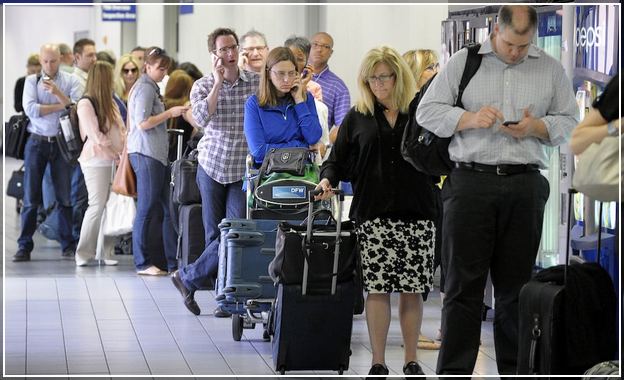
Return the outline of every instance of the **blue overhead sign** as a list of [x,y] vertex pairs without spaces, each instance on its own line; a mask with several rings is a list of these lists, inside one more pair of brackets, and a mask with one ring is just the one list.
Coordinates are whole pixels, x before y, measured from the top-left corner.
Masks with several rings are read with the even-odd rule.
[[112,4],[108,5],[101,5],[102,21],[112,21],[135,22],[136,20],[136,5],[116,4]]

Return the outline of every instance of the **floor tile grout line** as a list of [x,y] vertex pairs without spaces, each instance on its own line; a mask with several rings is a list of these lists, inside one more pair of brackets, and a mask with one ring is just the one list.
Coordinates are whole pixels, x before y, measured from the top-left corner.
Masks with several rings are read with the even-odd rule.
[[25,376],[27,374],[28,362],[28,308],[28,279],[26,279],[25,286],[25,313],[26,311],[25,319],[26,323],[25,324],[25,347],[24,358],[25,356],[24,365],[24,372]]
[[139,339],[135,328],[134,323],[129,313],[122,295],[117,285],[117,281],[113,280],[116,289],[118,293],[123,306],[131,326],[134,334],[135,339],[136,339],[139,346],[147,367],[150,375],[153,375],[152,371],[142,346],[140,339]]
[[[110,366],[108,362],[108,358],[103,342],[99,324],[93,303],[93,302],[89,288],[86,278],[83,278],[83,282],[89,298],[89,302],[93,315],[94,320],[96,324],[99,339],[107,369],[109,374],[111,373]],[[114,281],[111,277],[111,281]]]
[[68,358],[67,345],[65,339],[65,334],[63,320],[60,303],[61,303],[60,297],[58,289],[58,279],[54,278],[55,289],[57,298],[57,305],[58,309],[61,328],[62,340],[64,348],[65,355],[66,373],[69,374],[69,363]]
[[172,337],[178,349],[182,356],[184,361],[188,368],[191,373],[193,373],[192,369],[187,360],[175,336],[171,330],[171,328],[167,320],[163,314],[161,309],[152,292],[149,286],[145,283],[145,279],[141,279],[144,284],[146,287],[150,296],[167,327],[167,329]]

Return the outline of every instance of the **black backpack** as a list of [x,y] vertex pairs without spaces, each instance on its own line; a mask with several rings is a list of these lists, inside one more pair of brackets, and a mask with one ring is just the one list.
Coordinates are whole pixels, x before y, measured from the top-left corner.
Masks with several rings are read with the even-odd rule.
[[[450,158],[448,150],[452,137],[441,138],[417,123],[416,118],[416,113],[418,105],[435,76],[435,74],[420,90],[410,104],[409,112],[410,118],[409,122],[404,131],[401,144],[401,151],[403,158],[419,171],[432,176],[437,176],[448,175],[451,171],[454,165]],[[482,57],[478,52],[481,45],[479,44],[467,47],[468,53],[467,59],[460,83],[455,106],[463,108],[461,100],[466,87],[479,68]]]
[[[79,120],[77,112],[77,106],[78,102],[68,105],[61,115],[60,118],[60,127],[57,133],[57,142],[61,155],[66,162],[72,165],[76,163],[82,151],[85,142],[87,138],[83,141],[80,134],[79,124]],[[86,98],[90,101],[97,115],[97,109],[95,100],[92,98],[84,95],[79,101]]]

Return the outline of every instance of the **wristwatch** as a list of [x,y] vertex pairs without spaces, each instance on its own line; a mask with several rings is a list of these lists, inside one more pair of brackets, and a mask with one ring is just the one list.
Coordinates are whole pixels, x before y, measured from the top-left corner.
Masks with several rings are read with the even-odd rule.
[[612,120],[614,121],[609,121],[607,125],[607,132],[609,136],[616,136],[619,134],[620,130],[616,123],[616,122],[620,120]]

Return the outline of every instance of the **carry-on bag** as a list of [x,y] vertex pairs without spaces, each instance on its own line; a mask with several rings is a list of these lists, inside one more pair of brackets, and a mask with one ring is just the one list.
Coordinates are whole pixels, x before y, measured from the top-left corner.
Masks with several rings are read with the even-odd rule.
[[[341,224],[337,223],[333,232],[333,244],[325,246],[325,253],[311,248],[315,245],[312,231],[316,228],[310,205],[305,235],[303,240],[306,252],[301,276],[302,280],[299,284],[287,284],[279,283],[275,308],[270,321],[270,329],[273,334],[272,347],[274,367],[283,375],[286,371],[297,370],[334,370],[341,374],[348,369],[351,352],[350,345],[355,295],[355,286],[353,277],[338,282],[340,271],[354,270],[354,262],[350,268],[339,269],[342,254],[341,244],[345,239],[341,230]],[[333,257],[332,267],[328,271],[324,286],[320,283],[309,283],[309,279],[315,278],[314,255],[328,254]],[[312,203],[315,192],[308,195]],[[295,255],[302,255],[298,246]],[[344,195],[339,191],[342,205]]]
[[[572,199],[577,190],[570,189],[568,193],[568,227],[565,263],[539,271],[533,279],[523,286],[519,295],[519,341],[517,367],[517,374],[522,375],[580,375],[591,366],[599,362],[615,358],[617,351],[616,310],[616,297],[609,274],[597,263],[568,264],[569,260]],[[602,227],[601,222],[598,231],[598,252],[600,252],[601,231]]]

